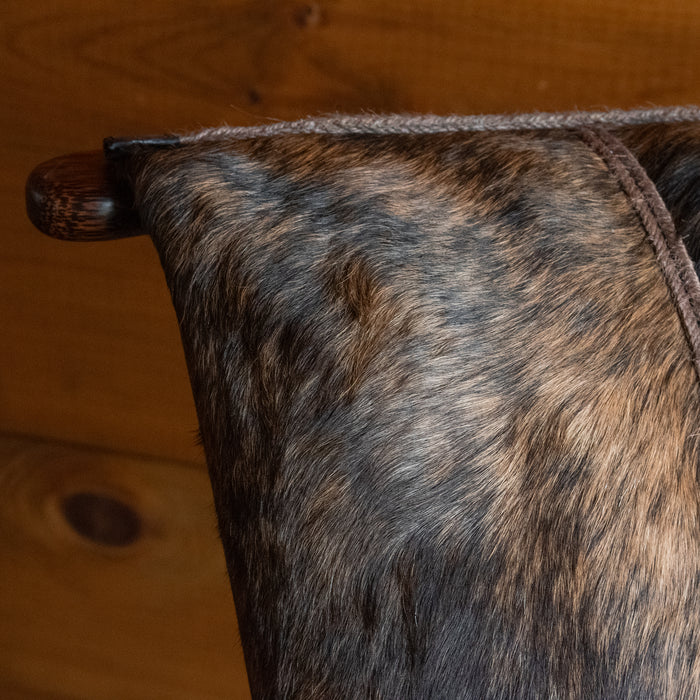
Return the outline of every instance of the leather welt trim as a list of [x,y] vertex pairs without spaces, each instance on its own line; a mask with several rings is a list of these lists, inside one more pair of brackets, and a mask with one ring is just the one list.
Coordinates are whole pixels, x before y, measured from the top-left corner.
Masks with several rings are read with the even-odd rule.
[[677,233],[672,217],[653,183],[637,160],[623,144],[602,127],[591,126],[581,128],[579,132],[583,140],[605,163],[612,175],[617,179],[636,213],[652,245],[688,339],[696,372],[700,379],[700,282],[683,242]]

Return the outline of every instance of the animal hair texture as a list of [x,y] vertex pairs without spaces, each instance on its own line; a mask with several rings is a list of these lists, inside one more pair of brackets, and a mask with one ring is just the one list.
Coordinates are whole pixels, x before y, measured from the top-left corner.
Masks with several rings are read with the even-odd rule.
[[525,698],[700,698],[699,337],[700,286],[692,263],[700,251],[700,117],[695,109],[601,114],[533,115],[510,118],[340,117],[255,128],[219,128],[165,143],[116,148],[142,220],[158,251],[179,321],[254,698],[498,699]]

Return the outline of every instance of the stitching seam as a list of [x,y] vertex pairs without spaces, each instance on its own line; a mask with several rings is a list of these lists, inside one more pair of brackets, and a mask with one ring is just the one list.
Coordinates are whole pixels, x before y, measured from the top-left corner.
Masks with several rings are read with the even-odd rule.
[[611,174],[616,178],[631,204],[645,231],[655,253],[686,335],[696,373],[700,379],[700,318],[698,314],[700,295],[700,283],[684,244],[678,235],[670,213],[647,174],[629,150],[616,138],[601,127],[590,126],[581,128],[579,132],[582,139],[604,162]]

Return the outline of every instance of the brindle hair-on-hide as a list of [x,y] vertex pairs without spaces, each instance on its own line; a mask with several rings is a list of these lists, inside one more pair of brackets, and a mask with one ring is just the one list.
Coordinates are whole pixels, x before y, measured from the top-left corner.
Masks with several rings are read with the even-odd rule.
[[[700,403],[691,347],[640,218],[614,175],[574,129],[491,133],[285,135],[194,143],[132,155],[128,163],[138,210],[159,252],[181,327],[253,695],[257,698],[700,698],[700,524],[698,478]],[[656,182],[685,237],[693,236],[700,216],[698,127],[617,128]]]

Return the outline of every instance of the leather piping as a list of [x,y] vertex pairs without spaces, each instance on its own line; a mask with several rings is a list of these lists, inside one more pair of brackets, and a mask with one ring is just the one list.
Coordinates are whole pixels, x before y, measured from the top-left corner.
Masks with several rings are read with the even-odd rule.
[[682,239],[678,236],[672,217],[653,183],[643,168],[626,146],[602,127],[592,125],[581,128],[579,132],[584,142],[603,160],[611,174],[616,178],[627,196],[643,227],[652,246],[677,310],[687,338],[696,372],[700,380],[700,282]]

